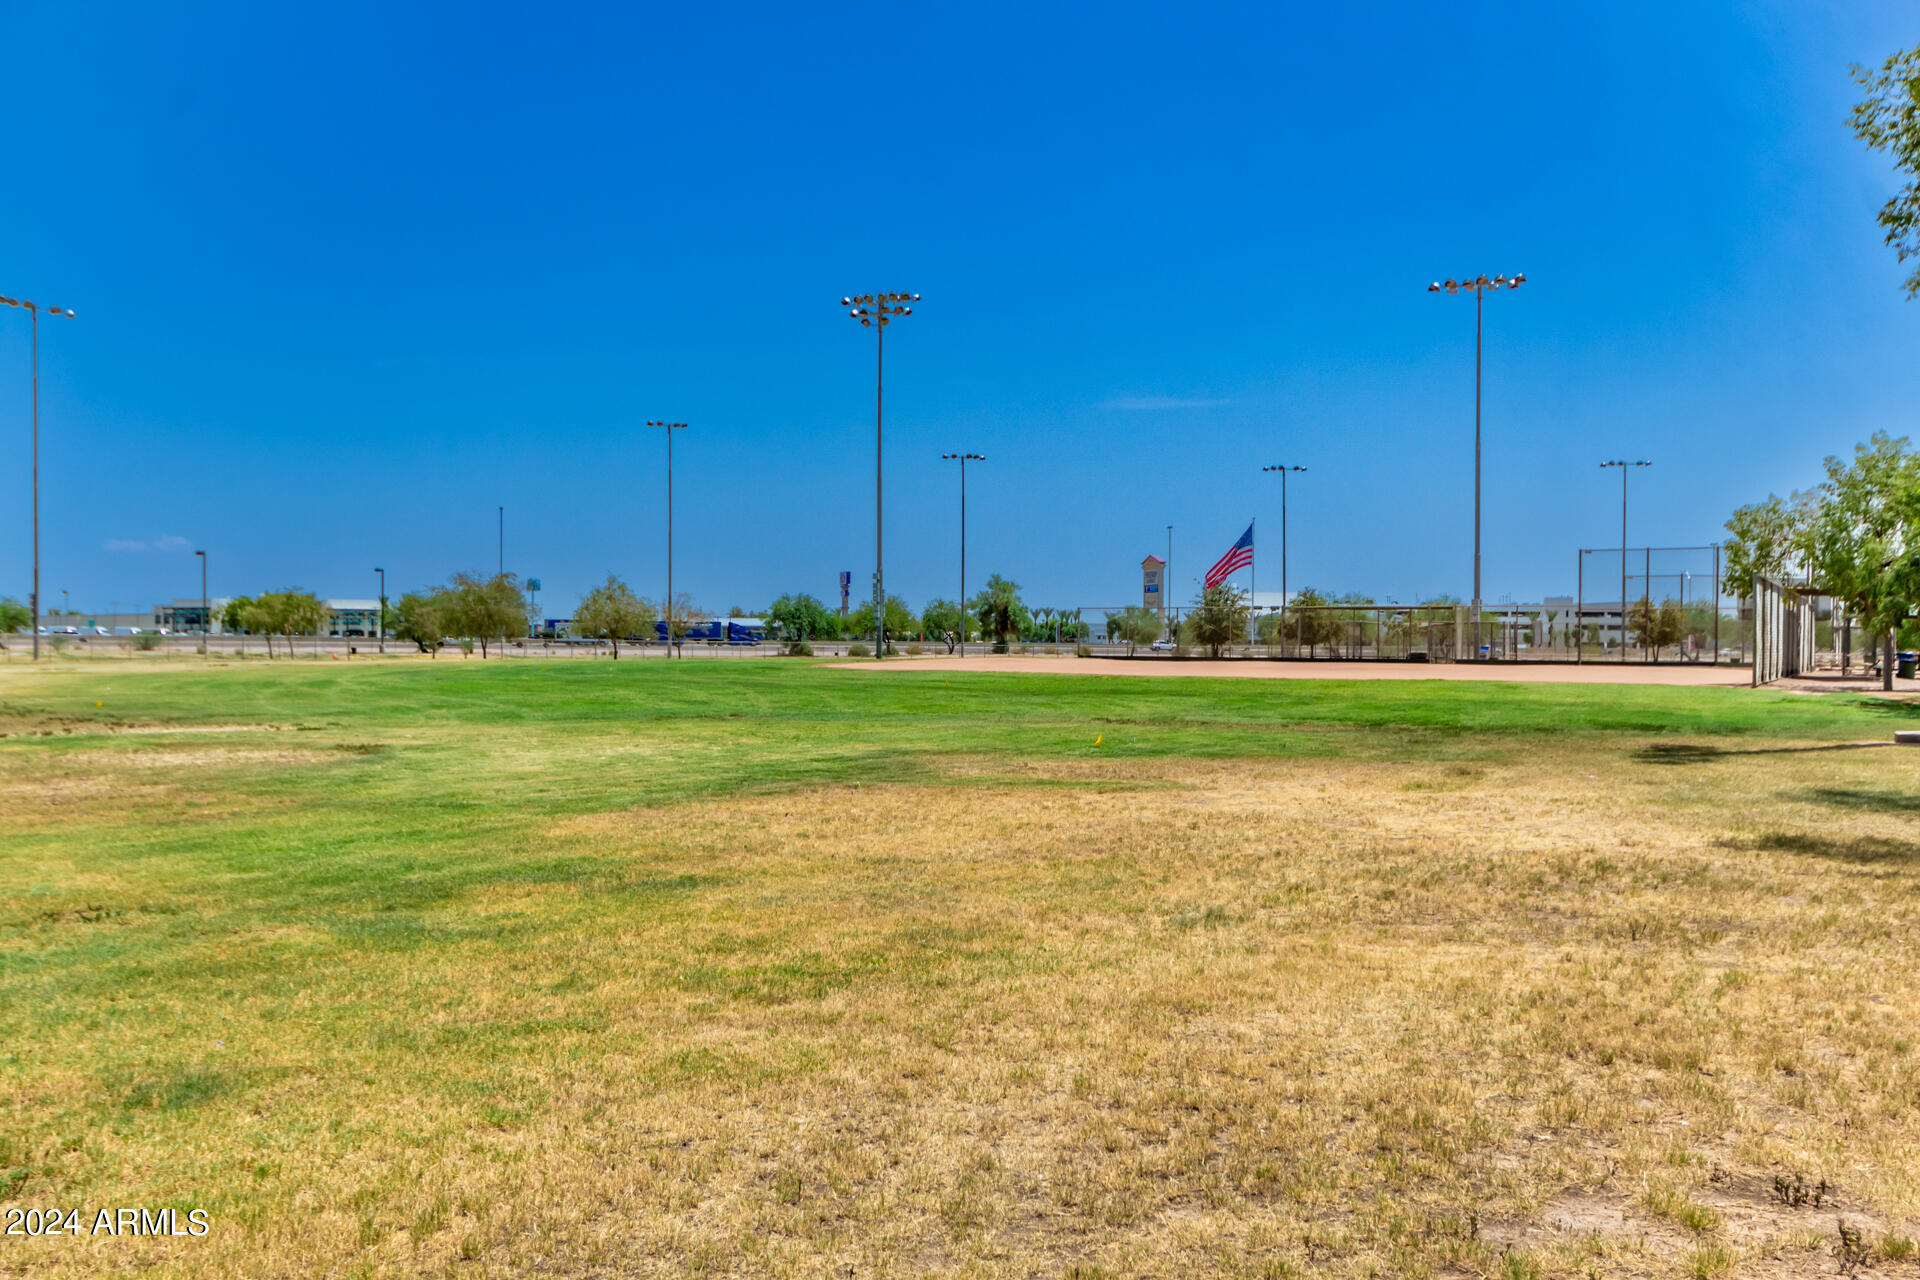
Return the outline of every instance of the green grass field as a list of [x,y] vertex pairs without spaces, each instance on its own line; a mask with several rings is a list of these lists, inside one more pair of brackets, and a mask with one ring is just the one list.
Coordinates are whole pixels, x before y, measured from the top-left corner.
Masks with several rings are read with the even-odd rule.
[[1711,689],[852,673],[802,663],[441,661],[57,664],[0,671],[0,1209],[205,1209],[205,1238],[0,1238],[0,1275],[333,1276],[473,1275],[1803,1275],[1854,1260],[1898,1272],[1920,1233],[1920,751],[1850,748],[1920,722],[1915,708],[1870,699]]

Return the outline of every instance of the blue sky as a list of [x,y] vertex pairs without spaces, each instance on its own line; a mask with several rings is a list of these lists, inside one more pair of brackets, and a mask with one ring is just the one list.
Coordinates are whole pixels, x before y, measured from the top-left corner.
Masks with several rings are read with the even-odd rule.
[[[1263,463],[1308,465],[1291,489],[1290,584],[1403,598],[1471,587],[1472,300],[1424,292],[1447,274],[1526,271],[1530,284],[1487,303],[1485,593],[1489,601],[1571,592],[1576,549],[1618,540],[1618,485],[1600,460],[1638,456],[1632,541],[1711,542],[1734,504],[1813,481],[1820,460],[1879,429],[1909,433],[1920,397],[1920,313],[1872,219],[1895,180],[1847,131],[1848,66],[1920,41],[1911,4],[1223,6],[1176,14],[1167,6],[410,6],[342,5],[8,6],[0,15],[9,61],[0,290],[79,311],[42,329],[44,601],[95,609],[198,594],[195,546],[209,549],[215,595],[297,584],[334,596],[371,595],[378,563],[395,591],[495,565],[495,507],[507,506],[507,567],[544,580],[555,613],[610,571],[652,596],[664,588],[662,415],[693,424],[675,438],[676,585],[716,610],[869,577],[873,552],[872,339],[833,304],[847,291],[910,288],[926,300],[888,341],[887,581],[914,604],[956,590],[957,479],[944,451],[988,454],[969,474],[969,585],[1001,571],[1041,605],[1097,605],[1137,600],[1139,561],[1175,529],[1175,588],[1185,588],[1258,515],[1261,587],[1277,587],[1279,494]],[[28,341],[25,315],[0,310],[0,594],[27,590]]]

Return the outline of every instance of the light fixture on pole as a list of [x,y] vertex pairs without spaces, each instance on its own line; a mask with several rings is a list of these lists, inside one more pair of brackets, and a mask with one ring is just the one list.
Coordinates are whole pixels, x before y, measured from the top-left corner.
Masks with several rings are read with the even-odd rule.
[[379,578],[380,582],[376,623],[379,653],[384,655],[384,615],[387,604],[387,595],[385,585],[385,569],[377,566],[375,571]]
[[1482,596],[1481,587],[1481,408],[1482,328],[1484,295],[1487,290],[1515,289],[1526,282],[1525,274],[1517,273],[1510,277],[1499,275],[1490,278],[1484,275],[1431,283],[1427,292],[1456,294],[1464,290],[1471,291],[1476,297],[1474,501],[1474,554],[1471,614],[1477,655]]
[[204,655],[208,653],[211,628],[210,606],[207,587],[207,553],[203,550],[196,550],[194,554],[201,560],[202,584],[201,640],[199,647],[200,654]]
[[673,638],[672,538],[673,532],[672,503],[672,458],[671,443],[673,430],[687,428],[688,424],[683,422],[649,421],[646,426],[664,429],[666,438],[667,518],[667,591],[662,610],[662,621],[665,627],[667,657],[674,655]]
[[882,428],[884,353],[884,332],[886,327],[897,319],[912,314],[911,304],[921,300],[919,293],[889,292],[842,297],[840,305],[848,309],[848,315],[876,332],[876,565],[873,582],[875,660],[883,659],[885,646],[885,600],[883,579]]
[[960,593],[959,598],[960,656],[965,657],[967,624],[965,586],[966,510],[965,483],[965,465],[968,460],[985,461],[984,455],[969,453],[944,453],[941,460],[954,460],[960,464]]
[[[1649,460],[1612,460],[1600,464],[1602,469],[1617,468],[1621,469],[1622,489],[1621,534],[1621,599],[1620,642],[1621,662],[1626,660],[1628,620],[1627,582],[1627,477],[1632,468],[1652,466]],[[1650,583],[1647,589],[1650,596]]]
[[[0,295],[0,304],[28,310],[32,321],[31,367],[32,371],[32,462],[31,466],[32,548],[32,574],[30,600],[33,661],[40,659],[40,551],[39,490],[38,347],[38,320],[42,309],[32,301]],[[44,309],[49,316],[75,318],[74,310],[49,307]]]
[[1288,576],[1288,558],[1287,477],[1289,472],[1305,472],[1308,468],[1284,464],[1277,464],[1263,467],[1263,473],[1279,473],[1282,484],[1282,535],[1281,540],[1282,562],[1282,602],[1281,606],[1283,617],[1289,603],[1287,580]]

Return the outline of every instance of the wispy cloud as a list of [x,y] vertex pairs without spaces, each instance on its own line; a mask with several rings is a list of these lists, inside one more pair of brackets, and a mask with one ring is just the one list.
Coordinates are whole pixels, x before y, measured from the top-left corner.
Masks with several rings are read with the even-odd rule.
[[1226,398],[1122,395],[1103,402],[1102,408],[1126,411],[1149,411],[1217,407],[1231,404],[1233,400]]
[[150,551],[168,552],[189,549],[192,545],[191,541],[179,535],[165,535],[149,540],[109,538],[103,544],[106,551],[116,553],[138,553]]

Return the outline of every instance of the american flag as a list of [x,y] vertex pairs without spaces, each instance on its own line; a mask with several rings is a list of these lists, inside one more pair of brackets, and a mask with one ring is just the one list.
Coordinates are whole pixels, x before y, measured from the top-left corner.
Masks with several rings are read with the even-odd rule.
[[1245,533],[1207,573],[1204,580],[1206,589],[1211,590],[1239,569],[1248,566],[1253,561],[1253,526],[1251,522]]

